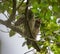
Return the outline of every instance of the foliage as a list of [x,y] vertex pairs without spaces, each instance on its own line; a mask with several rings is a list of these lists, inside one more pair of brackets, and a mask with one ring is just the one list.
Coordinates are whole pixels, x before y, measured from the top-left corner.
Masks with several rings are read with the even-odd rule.
[[11,38],[13,35],[15,35],[15,32],[12,30],[10,30],[9,34]]
[[[40,28],[41,35],[40,39],[37,43],[41,48],[42,44],[43,46],[41,49],[40,53],[43,54],[47,53],[49,49],[47,50],[48,45],[50,48],[54,53],[55,54],[59,54],[60,52],[60,43],[58,44],[56,43],[60,42],[60,25],[59,24],[60,22],[58,23],[57,19],[60,18],[60,0],[30,0],[29,6],[34,14],[36,18],[40,18],[40,19],[42,22]],[[13,7],[12,8],[13,2],[12,0],[6,0],[1,2],[0,3],[0,13],[4,14],[5,11],[7,11],[9,17],[11,15]],[[20,1],[17,0],[16,3],[17,1],[16,7],[16,11],[17,13],[14,20],[13,20],[14,22],[17,18],[17,21],[21,16],[21,14],[22,16],[24,12],[25,14],[25,11],[26,3],[21,0],[22,1],[18,0]],[[14,30],[12,30],[11,30],[9,34],[10,34],[10,36],[14,35],[16,33],[13,31],[15,31],[12,26],[8,25],[10,26],[6,26],[12,29]],[[19,31],[17,29],[16,27],[16,29],[19,34]],[[29,48],[33,46],[31,46],[29,47],[28,45]],[[6,25],[5,23],[4,25]],[[44,38],[44,42],[43,40]]]

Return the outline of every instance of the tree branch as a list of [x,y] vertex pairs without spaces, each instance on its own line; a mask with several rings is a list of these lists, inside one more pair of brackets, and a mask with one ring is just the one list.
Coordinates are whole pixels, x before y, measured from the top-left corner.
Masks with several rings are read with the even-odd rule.
[[[24,37],[29,39],[29,40],[37,42],[36,40],[28,37],[25,37],[25,35],[20,29],[14,26],[10,25],[7,24],[6,21],[0,20],[0,24],[2,24],[8,27],[14,31],[20,34],[21,35],[23,35]],[[10,32],[6,31],[0,30],[2,32],[8,33]],[[22,38],[22,37],[21,36],[21,38]]]
[[12,2],[13,6],[12,13],[11,14],[8,20],[7,19],[8,23],[10,23],[14,20],[15,20],[16,8],[16,0],[13,0],[13,4]]
[[18,28],[10,24],[6,24],[9,22],[1,20],[0,19],[0,24],[2,24],[6,26],[16,32],[20,34],[21,35],[24,33]]
[[[27,31],[29,34],[29,38],[34,39],[35,39],[30,28],[28,20],[28,8],[29,0],[27,0],[26,4],[25,15],[25,27]],[[40,51],[40,49],[36,41],[32,41],[31,39],[32,45],[37,51]]]
[[22,0],[22,1],[16,9],[17,11],[19,9],[22,4],[23,4],[24,0]]
[[4,13],[3,14],[8,20],[8,16]]
[[[24,36],[24,38],[28,39],[32,41],[38,42],[36,40],[28,37]],[[23,38],[23,37],[18,36],[20,37],[18,38]]]

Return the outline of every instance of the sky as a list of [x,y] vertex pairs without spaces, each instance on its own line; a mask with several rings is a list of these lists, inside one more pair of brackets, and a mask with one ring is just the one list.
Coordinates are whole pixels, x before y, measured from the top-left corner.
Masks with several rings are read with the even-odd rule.
[[[5,26],[1,24],[0,27],[0,34],[1,46],[1,54],[23,54],[28,51],[29,51],[26,45],[23,47],[22,46],[23,42],[25,41],[24,38],[19,38],[22,37],[18,34],[14,35],[13,37],[9,37],[9,33],[7,31],[10,29]],[[5,20],[7,20],[1,13],[0,15],[0,19]],[[33,52],[28,52],[30,53],[26,53],[29,54],[33,54]],[[4,32],[1,31],[6,31]],[[30,50],[31,50],[31,49],[30,48]]]

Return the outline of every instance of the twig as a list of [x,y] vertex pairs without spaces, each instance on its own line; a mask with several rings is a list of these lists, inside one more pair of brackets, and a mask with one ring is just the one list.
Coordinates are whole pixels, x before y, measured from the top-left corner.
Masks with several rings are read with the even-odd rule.
[[38,42],[36,40],[25,36],[23,37],[17,36],[20,38],[26,38],[32,41]]
[[3,13],[4,16],[8,19],[7,15]]
[[25,0],[22,0],[22,1],[16,9],[16,10],[20,8],[24,1]]
[[23,54],[26,54],[36,49],[32,49],[32,50],[26,52]]

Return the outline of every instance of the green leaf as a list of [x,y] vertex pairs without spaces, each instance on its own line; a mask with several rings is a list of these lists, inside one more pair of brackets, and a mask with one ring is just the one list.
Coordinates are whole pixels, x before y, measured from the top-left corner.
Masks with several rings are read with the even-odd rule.
[[28,48],[29,50],[32,46],[33,45],[28,45]]
[[9,33],[10,37],[14,36],[16,32],[12,30],[11,29]]
[[45,18],[49,21],[52,14],[52,13],[49,9],[46,13],[46,17]]
[[58,6],[56,5],[53,6],[53,11],[56,12],[58,12]]

